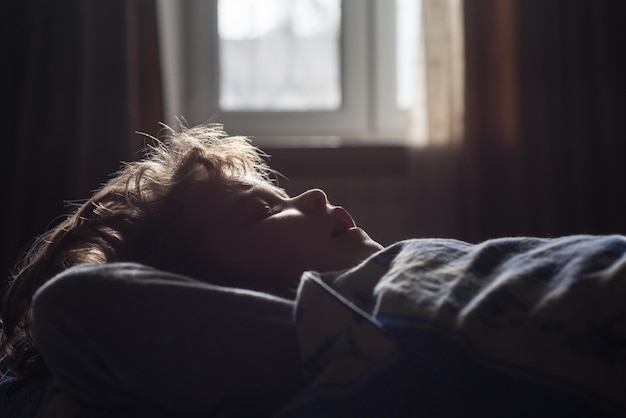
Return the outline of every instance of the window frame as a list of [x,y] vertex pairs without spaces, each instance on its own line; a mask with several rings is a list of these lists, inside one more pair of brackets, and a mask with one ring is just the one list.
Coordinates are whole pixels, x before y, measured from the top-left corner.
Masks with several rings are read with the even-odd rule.
[[341,63],[342,103],[340,109],[327,111],[262,112],[252,111],[236,112],[219,110],[219,43],[217,21],[217,0],[189,0],[177,2],[158,0],[164,76],[167,124],[176,124],[175,117],[180,116],[192,125],[212,120],[224,124],[230,133],[252,136],[261,142],[287,143],[289,138],[298,138],[295,142],[301,145],[324,143],[335,145],[339,143],[361,144],[380,143],[404,143],[407,128],[408,112],[396,107],[395,0],[342,0]]

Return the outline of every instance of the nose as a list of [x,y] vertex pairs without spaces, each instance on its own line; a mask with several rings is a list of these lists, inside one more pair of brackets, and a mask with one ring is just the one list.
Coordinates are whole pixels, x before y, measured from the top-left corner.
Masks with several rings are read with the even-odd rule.
[[297,203],[302,211],[309,213],[320,211],[325,211],[326,207],[329,202],[327,196],[323,190],[319,189],[311,189],[296,197]]

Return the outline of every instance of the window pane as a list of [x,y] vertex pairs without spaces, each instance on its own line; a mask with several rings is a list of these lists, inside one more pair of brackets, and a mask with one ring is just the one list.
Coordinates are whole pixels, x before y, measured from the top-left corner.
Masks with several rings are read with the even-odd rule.
[[413,104],[415,100],[419,67],[418,66],[420,40],[421,22],[421,0],[396,0],[396,60],[397,78],[396,89],[397,105],[399,109],[408,110]]
[[220,78],[220,92],[219,97],[220,109],[228,111],[291,111],[336,110],[341,106],[340,36],[341,30],[341,0],[218,0],[218,11]]

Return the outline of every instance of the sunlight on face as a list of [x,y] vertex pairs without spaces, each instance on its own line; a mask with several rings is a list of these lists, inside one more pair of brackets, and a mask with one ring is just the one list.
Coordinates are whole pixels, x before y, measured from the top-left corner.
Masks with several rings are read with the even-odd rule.
[[312,189],[294,197],[288,196],[283,189],[257,180],[249,180],[229,187],[217,186],[208,182],[195,188],[188,197],[186,215],[189,228],[194,228],[201,238],[198,256],[210,261],[212,271],[217,272],[226,282],[236,286],[282,294],[295,288],[302,273],[307,270],[328,271],[341,270],[354,266],[382,248],[361,229],[357,227],[348,212],[338,206],[331,205],[323,191]]

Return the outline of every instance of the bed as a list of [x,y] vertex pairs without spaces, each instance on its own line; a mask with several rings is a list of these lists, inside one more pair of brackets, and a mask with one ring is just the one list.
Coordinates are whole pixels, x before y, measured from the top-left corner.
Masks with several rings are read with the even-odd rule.
[[[292,309],[298,341],[289,370],[302,368],[306,381],[303,389],[278,409],[277,418],[336,417],[626,417],[626,237],[579,235],[557,238],[504,238],[473,244],[447,239],[415,239],[398,242],[351,269],[339,272],[306,272],[301,279],[295,304],[286,306],[284,319],[293,338]],[[102,357],[125,373],[121,381],[113,373],[107,392],[88,391],[100,396],[96,405],[133,403],[129,397],[153,399],[186,417],[182,410],[199,411],[211,392],[207,387],[224,384],[214,379],[212,358],[222,365],[225,351],[236,358],[229,372],[248,373],[262,362],[260,377],[264,385],[272,378],[285,380],[275,367],[282,355],[271,332],[279,323],[265,320],[253,295],[220,291],[191,279],[133,264],[76,267],[55,280],[47,290],[52,310],[43,312],[63,315],[49,323],[51,345],[56,347],[64,329],[80,330],[87,313],[109,312],[94,334],[87,319],[84,333],[91,346],[84,344],[57,351],[73,364],[80,359],[97,368],[90,359]],[[171,319],[203,331],[193,335],[194,343],[168,348],[161,335],[136,332]],[[41,417],[88,416],[66,392],[53,386]],[[117,343],[120,335],[139,335],[132,351]],[[207,311],[204,315],[178,302],[198,298]],[[208,372],[196,372],[198,359],[208,359]],[[175,341],[189,339],[182,326]],[[237,331],[219,326],[221,322],[231,324],[238,323]],[[173,388],[182,389],[182,399],[170,395]],[[148,367],[143,374],[137,374],[138,363]],[[23,390],[3,399],[18,399]],[[145,382],[159,389],[146,392]],[[16,382],[1,385],[5,392]],[[119,380],[132,389],[118,387]],[[84,366],[74,369],[82,376]]]
[[561,416],[576,417],[626,416],[626,239],[621,236],[580,236],[551,239],[527,238],[501,238],[475,245],[448,239],[420,239],[398,242],[351,271],[328,273],[306,272],[300,286],[295,313],[302,361],[308,383],[307,388],[277,415],[282,418],[293,417],[348,416],[371,417],[391,416],[460,417],[474,416],[513,417]]

